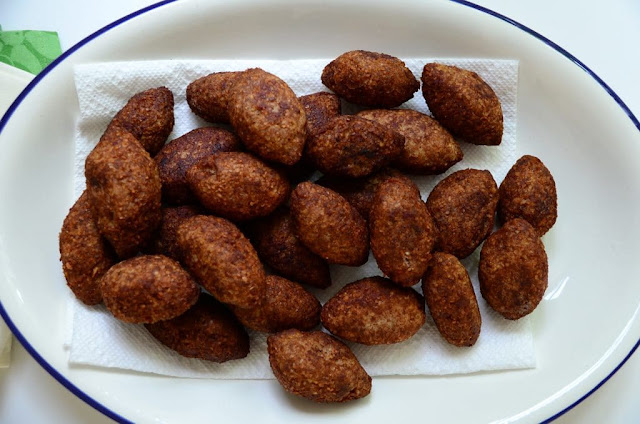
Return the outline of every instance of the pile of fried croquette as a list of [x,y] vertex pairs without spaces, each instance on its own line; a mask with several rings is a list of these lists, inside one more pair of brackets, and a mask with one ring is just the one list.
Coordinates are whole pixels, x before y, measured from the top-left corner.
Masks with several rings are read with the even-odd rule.
[[[463,349],[474,344],[481,333],[481,315],[469,274],[461,262],[484,242],[479,259],[480,292],[490,306],[507,319],[516,320],[534,311],[547,288],[548,262],[541,238],[554,224],[558,213],[554,178],[540,159],[527,155],[517,161],[499,187],[488,170],[462,169],[439,181],[425,202],[409,175],[439,175],[464,158],[459,142],[493,146],[501,143],[503,128],[502,108],[494,90],[474,72],[437,63],[424,64],[421,92],[433,116],[397,107],[413,97],[421,85],[401,60],[387,54],[358,50],[344,53],[326,65],[320,78],[329,91],[298,97],[282,79],[259,68],[205,75],[188,85],[186,95],[191,111],[214,126],[201,127],[167,142],[174,125],[173,94],[165,86],[136,93],[114,117],[85,163],[86,188],[65,218],[59,238],[62,265],[67,284],[79,300],[89,305],[103,303],[116,319],[143,325],[159,342],[183,356],[217,362],[244,359],[251,347],[246,328],[268,333],[268,357],[274,375],[287,392],[319,402],[345,402],[369,395],[372,381],[344,340],[369,345],[398,343],[416,335],[430,313],[444,341]],[[367,261],[370,249],[384,277],[373,276],[349,283],[323,305],[304,286],[323,289],[331,286],[330,263],[358,267]],[[342,100],[362,107],[355,115],[342,115]],[[317,170],[323,175],[313,182],[308,179]],[[501,227],[492,233],[496,216]],[[421,283],[423,295],[413,288]]]

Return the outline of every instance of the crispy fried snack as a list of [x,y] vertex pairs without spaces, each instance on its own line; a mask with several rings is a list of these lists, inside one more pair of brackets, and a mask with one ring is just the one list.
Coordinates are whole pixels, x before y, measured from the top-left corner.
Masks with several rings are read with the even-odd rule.
[[345,344],[329,335],[319,331],[307,332],[292,329],[270,335],[267,340],[270,365],[276,378],[287,392],[318,402],[326,403],[333,402],[345,402],[361,398],[369,394],[371,390],[371,378],[362,367],[356,357]]
[[200,288],[187,272],[176,261],[161,255],[143,255],[120,262],[109,269],[99,282],[105,305],[110,312],[119,320],[132,323],[151,323],[175,318],[188,310],[197,300],[200,293]]
[[321,316],[323,326],[337,337],[347,340],[368,345],[376,345],[397,343],[408,339],[418,332],[426,320],[423,297],[410,287],[400,287],[388,279],[380,277],[369,277],[347,284],[328,301],[323,306]]
[[87,192],[93,216],[100,232],[111,244],[120,258],[127,258],[137,253],[152,237],[161,220],[161,183],[156,164],[131,133],[119,127],[108,127],[98,144],[88,156],[85,163],[85,174],[87,185]]
[[249,352],[249,337],[246,331],[231,312],[209,295],[201,293],[197,303],[186,312],[175,318],[150,324],[145,324],[145,328],[161,343],[185,357],[202,359],[219,363],[246,357]]
[[87,305],[94,305],[103,302],[99,284],[99,280],[117,260],[116,256],[108,242],[102,237],[96,226],[91,213],[87,192],[85,190],[69,211],[64,221],[59,237],[59,246],[63,271],[69,287],[77,298]]
[[400,59],[386,54],[360,50],[355,50],[344,53],[328,64],[324,69],[321,77],[323,84],[348,101],[359,105],[371,107],[388,108],[396,107],[413,97],[414,93],[420,88],[419,82]]
[[205,120],[212,123],[229,123],[228,105],[229,101],[229,91],[236,79],[240,74],[240,72],[218,72],[209,74],[194,81],[188,85],[186,92],[187,103],[195,114]]

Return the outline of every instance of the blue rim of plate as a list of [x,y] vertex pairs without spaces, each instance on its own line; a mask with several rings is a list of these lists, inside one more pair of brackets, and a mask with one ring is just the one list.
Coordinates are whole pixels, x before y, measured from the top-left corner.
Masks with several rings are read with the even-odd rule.
[[[506,16],[484,7],[465,0],[448,0],[450,1],[471,8],[499,19],[510,24],[536,38],[555,50],[571,61],[594,79],[615,101],[638,129],[640,132],[640,122],[620,97],[603,80],[581,61],[566,50],[541,34]],[[97,37],[123,23],[154,9],[178,1],[176,0],[163,0],[125,16],[109,24],[83,39],[66,51],[35,77],[13,102],[0,121],[0,133],[16,108],[40,80],[60,63],[80,48]],[[14,335],[33,358],[53,377],[61,384],[79,398],[105,415],[121,423],[133,423],[115,412],[109,409],[82,391],[61,374],[42,357],[25,338],[12,321],[0,301],[0,314]],[[630,351],[618,365],[601,381],[585,394],[571,404],[542,422],[547,423],[553,421],[575,407],[601,387],[622,367],[640,346],[640,338]]]

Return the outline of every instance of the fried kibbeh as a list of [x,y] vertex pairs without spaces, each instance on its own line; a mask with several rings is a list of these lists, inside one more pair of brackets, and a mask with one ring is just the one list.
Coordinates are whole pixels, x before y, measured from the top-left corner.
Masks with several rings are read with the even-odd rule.
[[380,277],[368,277],[346,285],[330,299],[325,304],[322,309],[321,320],[324,327],[333,334],[342,339],[368,345],[377,345],[397,343],[409,339],[424,325],[426,318],[423,297],[410,287],[400,287],[388,279]]
[[345,402],[361,398],[369,394],[371,390],[371,378],[363,368],[349,347],[337,339],[321,331],[303,332],[295,329],[291,329],[271,335],[266,339],[270,365],[275,377],[287,392],[316,402],[325,403]]
[[127,103],[115,116],[109,125],[120,127],[128,131],[139,141],[143,148],[149,152],[151,156],[155,155],[165,143],[174,126],[174,100],[172,92],[166,86],[147,90],[134,95]]
[[327,123],[323,132],[308,140],[305,153],[309,160],[324,174],[354,178],[366,176],[387,165],[401,154],[405,143],[404,137],[395,131],[371,121],[351,115],[342,115],[332,119]]
[[292,165],[299,161],[302,155],[305,144],[306,134],[306,116],[303,106],[289,86],[282,80],[276,76],[258,68],[252,68],[241,73],[236,79],[229,93],[229,112],[230,122],[248,150],[266,160]]
[[503,117],[501,103],[494,91],[479,75],[474,72],[452,66],[436,63],[428,63],[423,67],[422,80],[422,92],[428,106],[435,119],[454,136],[459,138],[469,143],[480,145],[498,145],[502,142],[503,126]]
[[481,250],[478,272],[482,296],[492,308],[506,318],[512,320],[517,320],[531,313],[540,303],[548,285],[548,261],[544,246],[534,227],[525,220],[520,218],[516,218],[505,223],[503,227],[488,237]]
[[187,170],[199,161],[218,152],[228,152],[240,150],[241,146],[239,139],[231,132],[221,128],[211,127],[204,127],[195,129],[167,143],[154,158],[158,168],[162,184],[163,201],[174,204],[186,204],[195,202],[196,198],[189,187],[186,176]]
[[241,72],[215,72],[197,79],[187,86],[186,95],[187,102],[192,111],[198,116],[208,122],[215,123],[224,123],[226,124],[230,122],[228,110],[229,96],[230,89]]
[[400,59],[386,54],[361,50],[353,50],[345,53],[337,57],[324,68],[321,77],[322,83],[341,97],[352,103],[368,107],[389,108],[397,107],[413,97],[414,93],[420,89],[420,83]]
[[218,363],[244,358],[248,355],[250,348],[249,337],[246,331],[231,312],[223,305],[206,293],[201,293],[196,303],[187,311],[176,318],[145,325],[150,334],[164,345],[185,357],[201,359]]
[[470,278],[465,268],[455,256],[440,252],[434,252],[427,271],[422,281],[422,287],[427,306],[439,332],[448,343],[461,347],[474,345],[479,336],[482,322],[478,304]]
[[375,196],[369,217],[370,244],[373,255],[381,271],[395,283],[401,286],[409,287],[418,283],[426,270],[433,250],[438,237],[438,231],[425,203],[421,200],[419,189],[413,182],[395,178],[389,178],[380,184]]
[[283,175],[260,160],[246,153],[240,152],[221,152],[203,159],[187,170],[187,180],[191,189],[204,207],[215,214],[234,221],[240,221],[252,219],[268,215],[287,199],[290,191],[290,184]]
[[301,242],[314,253],[331,263],[354,266],[360,266],[367,261],[369,249],[369,236],[366,222],[353,206],[349,204],[346,200],[334,191],[310,182],[303,182],[298,185],[291,194],[290,204],[296,235]]
[[109,127],[97,145],[87,157],[85,164],[86,189],[93,217],[100,232],[114,248],[119,258],[127,258],[137,253],[152,237],[161,220],[161,182],[156,164],[132,134],[119,127]]
[[523,218],[533,226],[541,238],[555,223],[557,218],[557,195],[555,182],[551,173],[538,157],[526,155],[520,158],[509,171],[499,188],[498,218],[503,223],[515,218]]
[[494,217],[498,201],[498,193],[497,186],[490,172],[485,170],[465,169],[453,173],[438,183],[428,197],[426,204],[435,222],[439,232],[439,239],[437,250],[452,254],[460,259],[464,258],[470,255],[490,233],[494,224]]
[[280,209],[264,219],[254,222],[251,239],[261,260],[278,274],[296,282],[319,288],[328,288],[331,284],[329,266],[326,260],[315,254],[299,241],[295,233],[294,224],[290,211],[286,209]]
[[259,260],[256,252],[249,241],[235,225],[225,219],[218,217],[199,215],[187,219],[178,226],[177,244],[182,256],[182,261],[187,270],[191,272],[201,285],[218,300],[224,303],[244,308],[253,308],[259,306],[263,301],[266,289],[265,278],[263,267]]
[[352,206],[354,206],[365,220],[368,220],[370,211],[377,188],[384,181],[392,177],[401,179],[411,183],[410,179],[400,172],[392,168],[384,168],[379,171],[366,177],[351,179],[338,177],[326,176],[321,177],[316,183],[332,190],[344,197]]
[[86,189],[72,207],[65,218],[59,236],[59,243],[60,257],[65,278],[69,287],[77,298],[87,305],[95,305],[103,302],[99,284],[99,280],[110,267],[117,262],[116,256],[108,242],[103,238],[95,224],[91,212],[88,196]]
[[362,118],[374,121],[395,131],[405,137],[405,144],[401,154],[391,164],[402,171],[413,174],[426,175],[441,174],[463,158],[462,150],[451,134],[434,119],[427,115],[413,110],[401,109],[397,110],[379,109],[359,111],[356,115]]
[[292,328],[303,330],[311,330],[319,324],[321,307],[320,302],[310,293],[296,283],[275,275],[268,275],[266,279],[266,291],[264,303],[255,308],[242,308],[232,307],[232,311],[241,323],[246,327],[256,331],[271,333],[279,332]]
[[190,217],[203,214],[203,210],[199,206],[193,205],[184,205],[172,207],[162,207],[162,215],[161,224],[158,229],[157,233],[151,244],[151,252],[164,255],[178,261],[181,260],[180,250],[177,243],[177,231],[180,224],[185,220]]
[[326,92],[315,93],[299,97],[300,102],[304,108],[307,120],[306,127],[307,139],[316,136],[321,133],[328,122],[334,117],[341,115],[341,102],[338,96],[332,93]]
[[141,255],[118,263],[110,268],[99,281],[105,305],[115,318],[125,322],[136,323],[152,323],[175,318],[188,310],[197,300],[201,290],[189,273],[182,268],[178,262],[162,255]]

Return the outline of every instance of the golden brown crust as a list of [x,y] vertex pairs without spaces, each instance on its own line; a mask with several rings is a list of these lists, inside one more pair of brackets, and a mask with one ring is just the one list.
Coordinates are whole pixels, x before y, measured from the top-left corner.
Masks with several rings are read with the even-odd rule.
[[303,182],[298,185],[292,193],[290,201],[294,226],[298,239],[313,252],[331,263],[356,266],[362,265],[367,261],[369,249],[369,237],[366,222],[352,205],[337,193],[331,190],[309,182]]
[[167,347],[186,357],[206,360],[219,363],[246,357],[249,352],[249,336],[231,312],[209,295],[201,293],[197,303],[182,315],[172,319],[144,325],[150,334]]
[[548,285],[548,261],[544,246],[534,228],[526,221],[520,218],[516,218],[505,223],[503,227],[488,238],[482,247],[478,271],[481,293],[483,297],[491,307],[507,319],[516,320],[531,313],[541,301]]
[[109,127],[98,144],[88,156],[85,163],[85,173],[88,195],[93,217],[100,232],[111,244],[120,258],[127,258],[137,253],[152,237],[161,220],[161,182],[156,164],[133,136],[127,131],[119,127]]
[[178,261],[182,260],[179,247],[177,243],[177,230],[180,224],[185,220],[190,217],[202,214],[203,212],[199,206],[191,205],[185,205],[174,207],[163,207],[161,224],[153,241],[150,247],[151,252],[164,255]]
[[327,123],[333,118],[341,114],[341,103],[339,97],[332,93],[326,92],[315,93],[299,97],[299,100],[303,107],[307,118],[306,129],[308,139],[317,135],[323,131]]
[[281,209],[262,220],[256,222],[252,229],[252,240],[261,259],[278,274],[297,282],[320,288],[325,288],[331,285],[328,262],[312,252],[298,240],[295,232],[293,220],[288,210]]
[[165,87],[151,89],[135,94],[115,116],[109,125],[120,127],[130,132],[139,141],[143,148],[149,152],[151,156],[155,155],[165,143],[174,126],[174,101],[172,92]]
[[369,394],[371,390],[371,378],[362,367],[356,357],[345,344],[327,334],[320,331],[306,332],[293,329],[270,335],[267,340],[270,365],[275,377],[287,392],[318,402],[326,403],[331,402],[344,402],[361,398]]
[[184,265],[197,279],[203,287],[221,302],[244,308],[256,307],[263,302],[265,291],[265,277],[263,268],[254,249],[250,243],[235,225],[222,218],[201,215],[188,218],[178,227],[178,246],[181,251]]
[[188,310],[197,300],[200,292],[200,288],[186,271],[176,261],[161,255],[143,255],[120,262],[109,269],[99,282],[105,306],[117,319],[132,323],[152,323],[177,317]]
[[215,214],[236,221],[252,219],[268,215],[285,201],[290,191],[290,185],[284,176],[258,159],[246,153],[238,152],[221,152],[211,156],[207,157],[198,162],[187,171],[187,180],[192,190],[203,206]]
[[499,145],[502,139],[503,129],[503,118],[501,105],[499,100],[492,88],[474,72],[447,65],[432,63],[427,63],[424,67],[422,75],[422,92],[430,111],[442,126],[449,130],[453,135],[473,144],[484,145]]
[[80,197],[70,209],[63,223],[59,238],[59,246],[63,271],[68,285],[76,297],[87,305],[94,305],[102,302],[102,296],[99,285],[99,280],[102,276],[116,261],[116,257],[108,243],[101,235],[96,226],[91,213],[87,192],[85,190]]
[[388,279],[380,277],[368,277],[346,285],[328,301],[323,306],[321,315],[322,325],[339,338],[368,345],[376,345],[397,343],[408,339],[418,332],[426,320],[423,297],[419,293],[408,287],[399,287]]
[[244,143],[248,150],[264,159],[289,165],[293,165],[300,160],[305,143],[306,133],[306,116],[303,107],[294,93],[286,83],[279,78],[258,68],[254,68],[245,71],[237,78],[229,94],[229,114],[230,120],[238,135]]
[[469,256],[490,233],[494,224],[494,217],[498,201],[498,192],[496,184],[490,172],[485,170],[466,169],[453,173],[438,183],[431,192],[426,202],[428,209],[436,224],[440,236],[437,250],[452,254],[461,259]]
[[395,131],[405,137],[405,144],[402,152],[391,164],[403,171],[414,174],[441,174],[463,158],[463,152],[458,144],[448,131],[435,120],[429,116],[416,111],[403,109],[397,110],[376,109],[360,111],[357,116],[374,121]]
[[404,137],[396,132],[369,120],[350,115],[341,115],[328,122],[322,133],[307,142],[306,157],[322,172],[329,175],[343,176],[356,178],[366,176],[387,165],[401,154],[404,144]]
[[258,331],[272,333],[294,328],[301,330],[311,330],[319,324],[321,307],[320,302],[311,294],[296,283],[274,275],[268,275],[266,279],[266,291],[264,303],[256,308],[247,309],[232,307],[232,311],[241,323],[248,328]]
[[479,337],[482,322],[477,300],[468,274],[465,268],[455,256],[445,253],[438,252],[434,253],[422,282],[422,287],[427,306],[439,332],[447,342],[456,346],[473,346]]
[[189,84],[186,91],[187,102],[191,109],[196,115],[209,122],[216,123],[229,123],[228,105],[230,89],[241,72],[218,72],[207,75],[196,80]]
[[345,198],[351,205],[355,207],[365,220],[368,220],[371,207],[372,206],[376,190],[381,183],[392,177],[399,178],[411,184],[410,179],[395,169],[389,168],[384,168],[379,171],[366,177],[351,179],[339,177],[324,176],[315,182],[324,187],[326,187],[336,192]]
[[498,217],[501,222],[506,222],[515,218],[522,218],[529,222],[536,230],[539,236],[543,236],[554,224],[557,218],[557,195],[555,182],[553,177],[541,160],[534,156],[526,155],[520,158],[509,171],[499,188],[500,199],[498,205]]
[[410,99],[420,86],[419,82],[400,59],[386,54],[360,50],[355,50],[344,53],[331,62],[324,68],[321,78],[323,84],[340,96],[353,103],[370,107],[390,108],[398,106]]
[[402,286],[413,286],[419,282],[427,268],[433,249],[438,238],[438,232],[434,222],[425,204],[421,199],[419,190],[413,182],[395,178],[390,178],[380,184],[375,196],[369,217],[370,241],[372,252],[381,271],[390,278],[393,282]]
[[186,173],[189,168],[202,159],[215,153],[235,151],[239,150],[241,146],[238,138],[231,132],[221,128],[211,127],[206,127],[193,130],[167,143],[154,158],[158,168],[162,184],[163,201],[175,204],[182,204],[193,203],[196,199],[188,185]]

